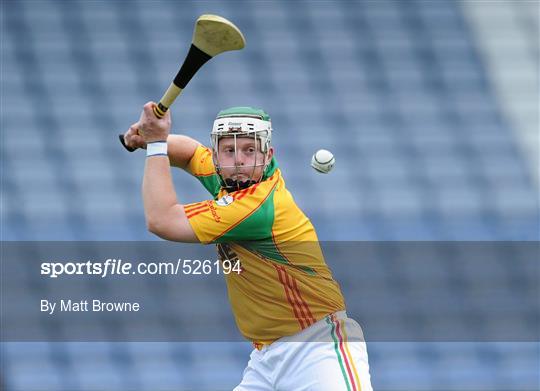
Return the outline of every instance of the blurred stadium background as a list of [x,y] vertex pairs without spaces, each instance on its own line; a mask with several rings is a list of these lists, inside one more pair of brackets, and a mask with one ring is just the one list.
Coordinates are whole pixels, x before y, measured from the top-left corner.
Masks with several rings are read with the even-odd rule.
[[[539,4],[537,0],[495,1],[408,0],[396,1],[96,1],[2,0],[1,5],[1,239],[5,241],[155,240],[145,229],[140,189],[144,159],[142,153],[126,154],[116,137],[137,120],[143,103],[160,98],[186,52],[195,18],[204,13],[217,13],[234,21],[247,37],[247,49],[212,60],[195,77],[173,109],[173,130],[206,142],[214,116],[223,107],[242,104],[263,107],[272,115],[278,160],[290,190],[317,227],[321,240],[446,240],[527,241],[539,239]],[[1,381],[5,390],[229,390],[239,381],[251,347],[245,343],[3,343]],[[374,388],[384,390],[538,390],[539,343],[378,343],[368,344]],[[338,162],[331,175],[321,176],[308,167],[312,153],[321,147],[333,151]],[[208,197],[198,183],[181,173],[175,175],[180,200],[192,202]],[[345,295],[354,289],[355,280],[338,270]],[[529,277],[518,273],[508,283],[518,285]],[[401,277],[388,269],[388,282]],[[537,311],[534,301],[525,311]]]

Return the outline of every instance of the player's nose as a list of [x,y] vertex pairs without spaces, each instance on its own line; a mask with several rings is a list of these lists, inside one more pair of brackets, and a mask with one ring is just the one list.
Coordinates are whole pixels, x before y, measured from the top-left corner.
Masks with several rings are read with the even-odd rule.
[[245,166],[246,156],[241,152],[237,154],[237,165],[243,166],[244,164]]

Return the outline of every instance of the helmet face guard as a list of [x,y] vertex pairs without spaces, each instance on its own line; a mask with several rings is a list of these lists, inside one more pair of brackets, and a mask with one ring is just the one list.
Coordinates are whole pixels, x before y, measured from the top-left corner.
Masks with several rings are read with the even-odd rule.
[[[263,175],[256,180],[253,179],[257,167],[262,167],[263,173],[270,162],[267,158],[267,153],[270,149],[272,127],[268,115],[261,110],[249,108],[233,108],[222,111],[214,122],[211,134],[211,141],[213,152],[214,164],[218,175],[219,175],[222,187],[229,191],[235,191],[246,188],[262,180]],[[223,178],[222,173],[222,169],[227,168],[235,169],[237,179],[239,175],[238,153],[237,142],[238,138],[250,138],[254,140],[257,150],[264,154],[264,159],[260,162],[255,158],[250,177],[248,180],[244,181],[235,180],[231,178]],[[234,141],[234,165],[230,166],[224,166],[219,163],[219,141],[224,138],[232,138]]]

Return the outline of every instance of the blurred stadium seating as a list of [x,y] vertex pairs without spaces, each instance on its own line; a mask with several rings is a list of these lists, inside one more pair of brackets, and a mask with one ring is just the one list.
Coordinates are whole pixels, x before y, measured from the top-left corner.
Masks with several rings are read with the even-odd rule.
[[[175,133],[185,133],[206,143],[214,116],[223,107],[246,104],[265,108],[272,115],[277,158],[291,192],[316,226],[321,240],[463,240],[514,241],[539,239],[538,162],[538,1],[504,2],[504,10],[490,8],[493,2],[417,1],[120,1],[5,0],[1,2],[1,239],[10,241],[59,240],[155,240],[145,229],[140,189],[144,159],[141,153],[128,154],[120,147],[116,136],[137,120],[143,103],[160,97],[187,50],[195,18],[202,13],[219,13],[239,25],[247,38],[247,49],[212,61],[199,72],[172,110]],[[2,379],[5,390],[115,390],[230,389],[239,381],[250,350],[249,344],[127,343],[2,343]],[[539,344],[506,343],[379,343],[369,345],[374,387],[384,390],[538,390]],[[328,177],[316,173],[308,166],[312,153],[321,147],[335,152],[336,168]],[[180,172],[175,178],[180,200],[191,202],[208,197],[198,183]],[[355,286],[345,276],[341,282],[346,296]],[[496,29],[501,40],[487,40]]]

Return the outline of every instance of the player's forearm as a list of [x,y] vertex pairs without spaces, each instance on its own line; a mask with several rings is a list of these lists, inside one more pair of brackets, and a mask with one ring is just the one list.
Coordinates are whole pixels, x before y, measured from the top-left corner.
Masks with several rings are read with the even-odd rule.
[[187,136],[181,135],[169,135],[167,139],[168,154],[171,165],[180,168],[185,169],[193,156],[197,148],[200,143],[193,139]]
[[149,230],[155,233],[164,225],[164,223],[170,220],[170,215],[178,205],[177,196],[173,184],[170,168],[169,159],[165,156],[153,156],[146,159],[142,189],[145,214],[147,225]]

